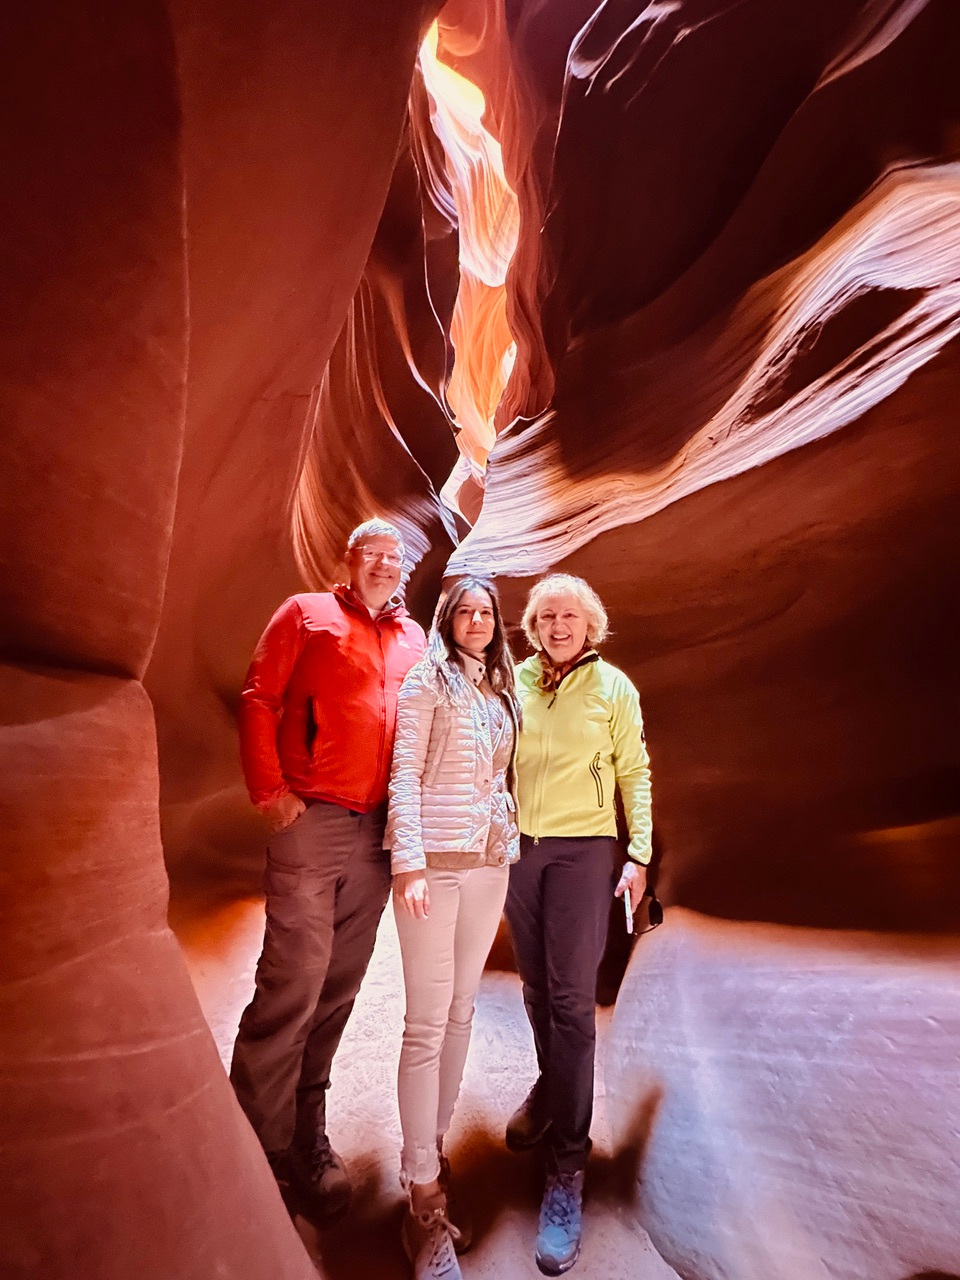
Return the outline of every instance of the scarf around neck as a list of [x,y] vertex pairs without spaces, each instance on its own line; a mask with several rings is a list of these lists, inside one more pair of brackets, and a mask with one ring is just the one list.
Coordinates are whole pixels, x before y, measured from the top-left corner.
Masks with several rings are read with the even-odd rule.
[[537,682],[537,688],[544,693],[556,693],[563,679],[573,670],[584,662],[599,660],[599,655],[588,641],[572,661],[562,664],[555,664],[545,649],[538,651],[542,670]]

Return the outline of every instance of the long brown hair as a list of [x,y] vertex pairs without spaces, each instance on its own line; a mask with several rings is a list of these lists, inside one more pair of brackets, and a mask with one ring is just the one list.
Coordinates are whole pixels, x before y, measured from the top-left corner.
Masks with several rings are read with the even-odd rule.
[[430,632],[426,657],[450,692],[454,693],[454,683],[451,679],[450,664],[462,677],[463,665],[453,638],[453,620],[456,609],[467,592],[485,592],[491,600],[494,617],[494,634],[485,652],[487,675],[493,690],[515,699],[515,689],[512,654],[506,635],[498,592],[493,582],[484,577],[470,576],[457,581],[439,603]]

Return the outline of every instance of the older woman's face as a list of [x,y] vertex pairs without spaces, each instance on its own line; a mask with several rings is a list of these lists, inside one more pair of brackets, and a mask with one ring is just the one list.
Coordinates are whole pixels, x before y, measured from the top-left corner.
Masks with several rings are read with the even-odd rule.
[[588,618],[583,606],[576,595],[568,591],[545,596],[539,605],[537,615],[537,634],[541,645],[555,664],[562,664],[573,660],[584,646],[587,634]]

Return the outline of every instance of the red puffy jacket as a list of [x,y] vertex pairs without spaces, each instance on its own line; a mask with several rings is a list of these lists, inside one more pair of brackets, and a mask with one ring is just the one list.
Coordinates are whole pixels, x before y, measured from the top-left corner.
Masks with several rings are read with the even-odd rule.
[[291,791],[303,798],[329,801],[364,813],[373,810],[386,799],[396,720],[398,692],[404,677],[425,651],[425,633],[400,604],[387,608],[375,620],[350,588],[336,587],[333,592],[298,594],[287,599],[275,613],[257,645],[241,695],[239,717],[241,758],[247,787],[254,804],[275,799]]

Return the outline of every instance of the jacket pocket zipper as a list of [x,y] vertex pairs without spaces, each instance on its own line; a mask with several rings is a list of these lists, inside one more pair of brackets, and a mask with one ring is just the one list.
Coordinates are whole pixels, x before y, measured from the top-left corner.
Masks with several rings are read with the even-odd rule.
[[596,786],[598,808],[602,809],[604,803],[602,777],[600,771],[601,752],[597,752],[589,766],[590,771]]
[[312,765],[316,763],[316,758],[320,745],[320,719],[317,709],[318,699],[312,697],[307,700],[307,715],[306,738],[307,756]]

